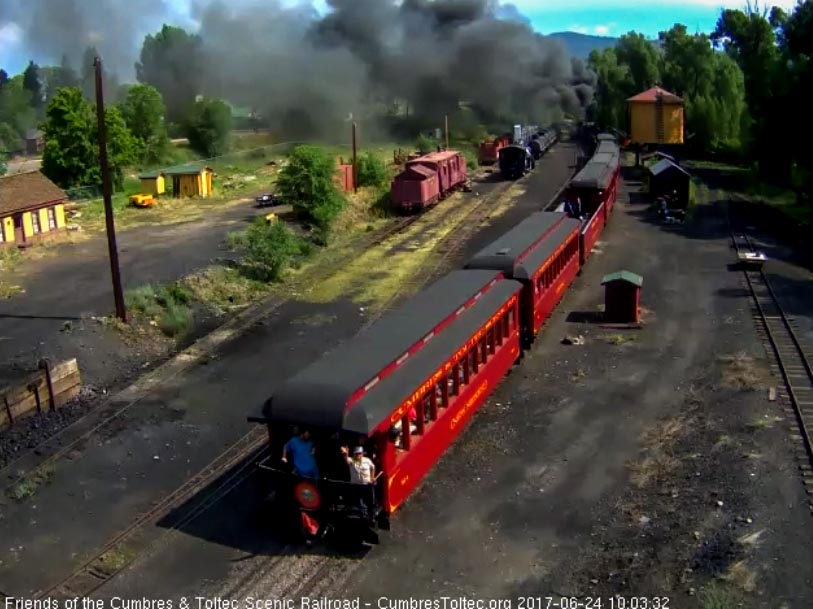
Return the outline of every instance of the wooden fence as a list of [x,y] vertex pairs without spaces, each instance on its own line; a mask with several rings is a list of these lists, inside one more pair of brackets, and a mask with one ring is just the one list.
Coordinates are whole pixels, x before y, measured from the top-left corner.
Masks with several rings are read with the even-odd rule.
[[50,410],[56,410],[78,395],[81,387],[80,372],[76,358],[52,366],[47,360],[40,361],[40,370],[18,384],[0,390],[0,429],[6,428],[22,418]]

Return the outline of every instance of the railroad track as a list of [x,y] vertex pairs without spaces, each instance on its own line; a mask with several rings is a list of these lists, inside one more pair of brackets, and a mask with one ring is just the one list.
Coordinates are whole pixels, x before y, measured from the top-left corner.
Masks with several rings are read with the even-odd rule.
[[[811,438],[813,427],[813,369],[809,358],[794,329],[792,320],[788,318],[767,277],[762,269],[745,269],[743,273],[750,291],[756,311],[756,317],[760,321],[776,363],[785,385],[785,394],[795,417],[804,453],[798,455],[804,485],[808,495],[813,495],[813,442]],[[746,232],[731,230],[733,246],[737,253],[755,253],[756,251]],[[813,513],[813,499],[808,504]]]
[[[206,512],[253,473],[255,466],[267,453],[265,430],[256,426],[197,474],[136,519],[71,573],[57,583],[35,594],[35,598],[73,598],[90,595],[135,561],[168,540],[170,535]],[[445,261],[491,216],[491,203],[518,183],[500,184],[474,204],[455,224],[438,260],[421,283],[425,284],[435,275]],[[305,571],[282,589],[282,597],[290,597],[294,592],[302,596],[315,588],[327,590],[331,574],[345,581],[349,573],[358,567],[359,561],[340,556],[311,555],[306,557],[310,564]],[[363,248],[373,247],[401,232],[427,214],[398,218],[393,224],[364,242]],[[266,582],[269,572],[287,572],[286,559],[296,554],[297,546],[287,545],[277,555],[264,560],[259,571]],[[154,527],[174,510],[188,502],[227,472],[231,472],[211,488],[173,522],[168,523],[157,536]],[[71,445],[78,443],[112,420],[120,411]],[[385,307],[366,324],[372,324],[387,311]],[[48,460],[67,453],[71,447],[65,447]],[[560,190],[545,209],[549,209],[558,197]],[[454,213],[450,208],[443,215]],[[466,230],[457,230],[463,224]]]
[[[34,598],[67,598],[86,597],[128,566],[139,555],[151,548],[171,531],[180,529],[209,509],[251,475],[257,462],[267,454],[265,429],[255,428],[222,453],[202,470],[137,518],[125,529],[118,534],[71,573],[57,583],[35,593]],[[156,537],[155,525],[211,485],[215,481],[219,482],[173,521],[168,523]],[[222,480],[217,480],[228,472]]]

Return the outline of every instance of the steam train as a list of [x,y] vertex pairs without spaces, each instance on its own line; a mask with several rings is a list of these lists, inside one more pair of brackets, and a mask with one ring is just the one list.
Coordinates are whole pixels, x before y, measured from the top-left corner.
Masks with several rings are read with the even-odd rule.
[[[267,474],[288,529],[311,539],[334,534],[358,542],[378,543],[377,528],[389,528],[389,519],[415,489],[507,373],[521,359],[587,259],[614,208],[619,178],[619,149],[613,140],[601,140],[592,158],[567,186],[566,196],[582,198],[586,219],[577,219],[560,212],[535,212],[474,256],[462,270],[453,271],[362,332],[309,365],[280,386],[264,404],[261,414],[248,420],[268,426],[270,455],[259,467]],[[305,430],[311,434],[305,445],[313,448],[314,470],[303,473],[281,459],[290,439]],[[351,483],[353,463],[348,456],[351,447],[375,466],[376,474],[364,483]]]

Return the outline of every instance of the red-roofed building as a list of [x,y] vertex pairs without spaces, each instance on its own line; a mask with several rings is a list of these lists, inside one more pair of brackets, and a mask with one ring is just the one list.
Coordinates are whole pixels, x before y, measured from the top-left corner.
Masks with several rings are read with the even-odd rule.
[[628,105],[629,130],[632,143],[637,144],[684,144],[684,100],[675,94],[656,86],[627,99]]

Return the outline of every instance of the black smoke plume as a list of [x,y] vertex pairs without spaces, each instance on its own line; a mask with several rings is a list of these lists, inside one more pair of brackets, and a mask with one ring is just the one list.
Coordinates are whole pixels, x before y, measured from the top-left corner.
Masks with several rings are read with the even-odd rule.
[[[563,112],[578,114],[592,100],[594,76],[557,43],[534,32],[526,19],[512,6],[486,0],[328,0],[329,11],[322,17],[307,1],[290,8],[275,0],[196,0],[191,15],[199,25],[203,71],[200,82],[201,94],[222,97],[236,104],[252,106],[274,127],[299,137],[345,130],[348,117],[391,116],[406,118],[416,127],[439,126],[447,113],[459,124],[463,116],[490,123],[530,121],[541,125],[560,118]],[[139,28],[143,39],[146,16],[165,16],[169,8],[164,0],[12,0],[16,15],[25,8],[28,45],[48,50],[54,57],[88,39],[110,56],[105,64],[121,70],[122,78],[133,78],[132,66],[139,50],[130,33]],[[117,38],[118,46],[107,44]]]

